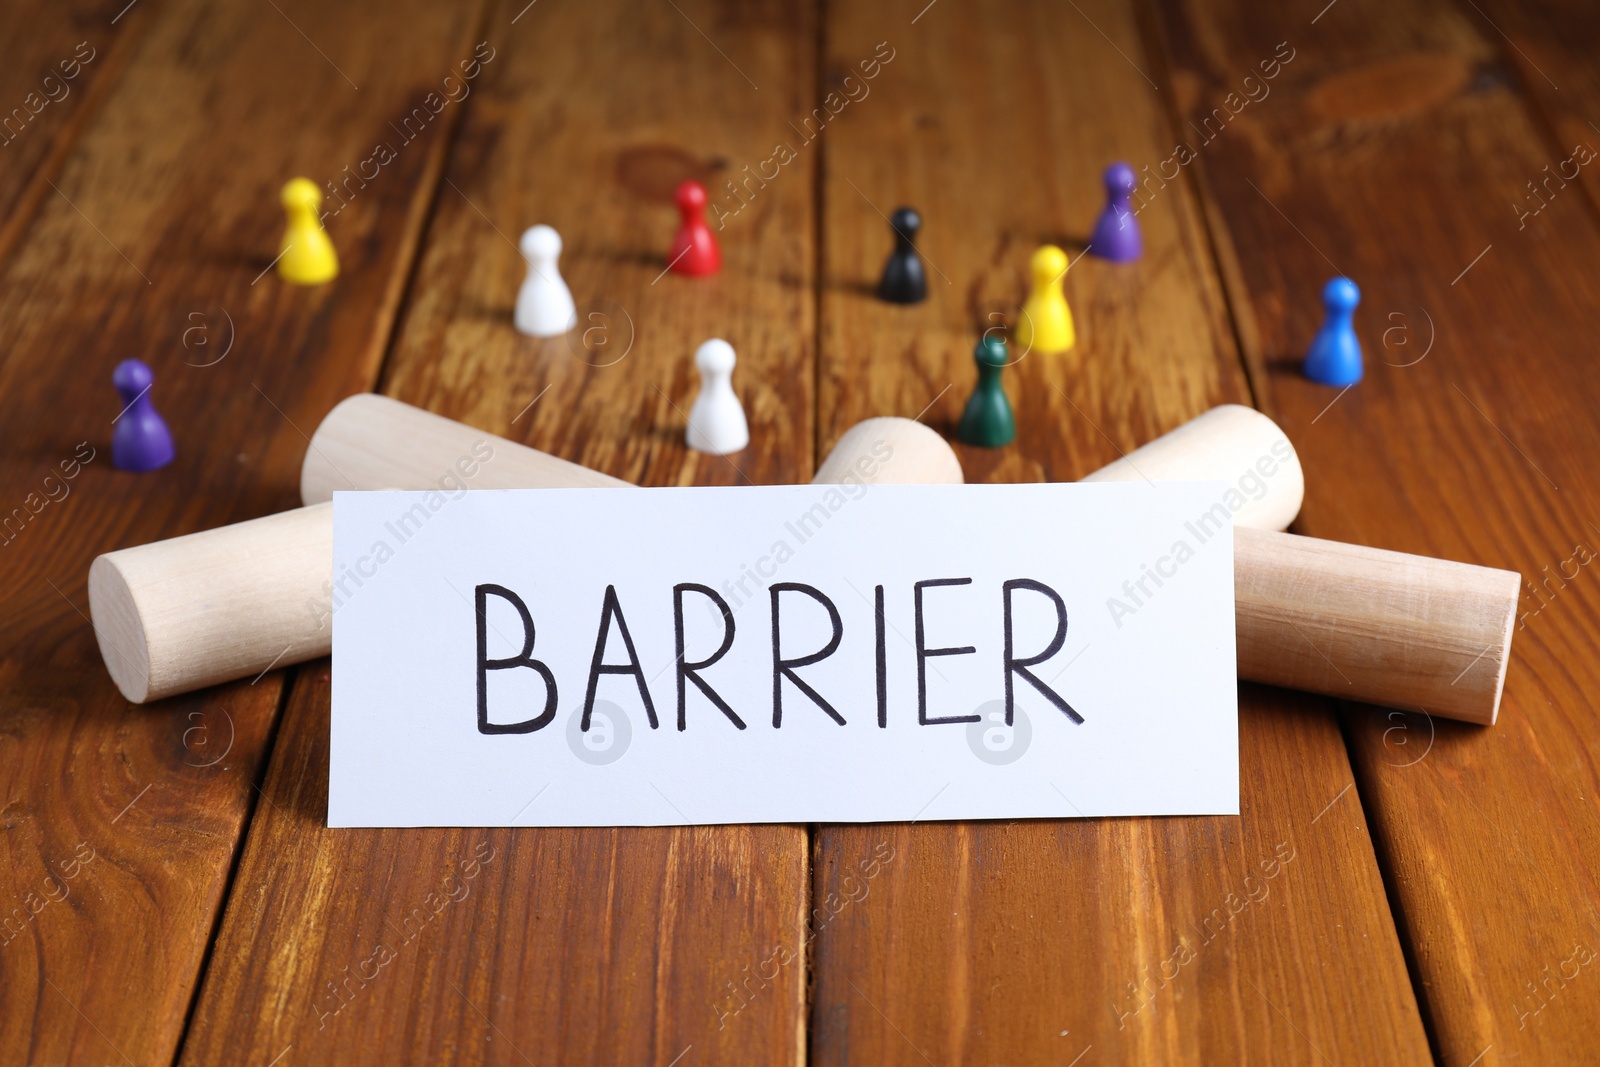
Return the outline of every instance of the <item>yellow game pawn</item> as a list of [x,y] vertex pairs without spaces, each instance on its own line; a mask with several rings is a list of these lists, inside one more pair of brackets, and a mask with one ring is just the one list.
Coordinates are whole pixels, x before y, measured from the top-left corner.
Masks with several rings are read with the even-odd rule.
[[338,259],[332,243],[318,217],[323,193],[307,178],[295,178],[285,185],[281,197],[288,221],[277,266],[278,273],[285,281],[305,285],[323,284],[335,278],[339,271]]
[[1015,342],[1022,355],[1032,351],[1049,355],[1068,351],[1075,343],[1075,332],[1071,313],[1064,296],[1061,283],[1068,267],[1067,253],[1055,246],[1045,245],[1036,250],[1030,261],[1032,287],[1015,332]]

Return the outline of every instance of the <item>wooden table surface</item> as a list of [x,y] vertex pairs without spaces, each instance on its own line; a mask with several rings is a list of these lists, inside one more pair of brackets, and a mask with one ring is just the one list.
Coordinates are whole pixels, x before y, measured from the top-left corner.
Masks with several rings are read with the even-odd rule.
[[[310,0],[16,0],[0,8],[0,599],[0,1064],[829,1064],[1590,1064],[1600,1061],[1600,654],[1600,468],[1600,187],[1588,164],[1600,145],[1600,7],[1571,0],[1070,0],[884,0],[878,3]],[[86,571],[97,553],[294,507],[306,435],[341,397],[373,389],[630,480],[657,485],[803,482],[846,427],[869,415],[917,416],[948,435],[975,377],[975,335],[1021,303],[1029,251],[1047,240],[1078,254],[1102,202],[1101,168],[1119,158],[1140,171],[1145,258],[1129,267],[1084,257],[1065,279],[1080,342],[1068,358],[1026,360],[1006,373],[1021,436],[1002,451],[959,449],[969,481],[1071,480],[1219,402],[1253,403],[1280,421],[1304,460],[1308,488],[1298,532],[1518,570],[1526,580],[1499,724],[1485,729],[1250,685],[1240,686],[1240,817],[639,829],[327,830],[329,666],[325,660],[142,707],[125,703],[105,675],[87,617]],[[514,236],[536,221],[562,232],[564,274],[610,356],[515,334],[510,310],[524,270]],[[753,446],[727,459],[684,450],[694,346],[713,334],[733,342]],[[340,190],[327,222],[344,272],[320,289],[287,287],[268,269],[283,223],[277,191],[294,174]],[[149,361],[179,458],[157,474],[118,473],[110,463],[113,365],[130,356]],[[1344,393],[1304,381],[1297,364],[1320,320],[1319,287],[1336,272],[1359,281],[1367,379]],[[677,181],[700,177],[722,207],[724,272],[709,281],[662,275]],[[871,297],[899,203],[920,209],[931,299],[907,309]],[[842,879],[870,868],[864,896]]]

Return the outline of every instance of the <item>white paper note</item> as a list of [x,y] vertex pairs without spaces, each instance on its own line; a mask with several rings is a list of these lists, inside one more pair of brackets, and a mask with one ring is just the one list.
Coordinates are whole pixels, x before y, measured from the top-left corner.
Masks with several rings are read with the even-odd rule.
[[1232,532],[1223,483],[1130,483],[924,486],[907,485],[335,493],[330,826],[650,825],[773,822],[839,822],[1238,813],[1238,766]]

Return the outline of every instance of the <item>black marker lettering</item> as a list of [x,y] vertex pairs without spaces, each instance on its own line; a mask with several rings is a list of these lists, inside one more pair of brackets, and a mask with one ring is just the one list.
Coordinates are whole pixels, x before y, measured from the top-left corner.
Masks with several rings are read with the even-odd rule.
[[[475,588],[477,669],[477,721],[479,732],[485,734],[517,734],[534,732],[548,725],[555,717],[557,706],[557,685],[550,668],[541,661],[531,658],[535,637],[535,628],[528,608],[519,596],[507,588],[493,584],[479,584]],[[546,700],[543,712],[538,717],[515,723],[500,724],[488,722],[487,673],[492,670],[525,667],[535,670],[543,678],[546,689]],[[487,633],[486,598],[491,593],[509,602],[519,614],[524,628],[524,640],[521,652],[515,657],[491,660],[487,656]]]
[[[616,594],[614,586],[608,585],[605,593],[601,618],[589,674],[586,697],[582,714],[581,729],[586,732],[590,728],[592,711],[599,679],[602,674],[621,674],[634,676],[651,728],[660,728],[642,669]],[[624,643],[630,662],[620,665],[607,665],[602,662],[613,616]]]
[[929,657],[976,653],[975,646],[966,646],[932,649],[925,648],[925,635],[923,601],[923,590],[927,587],[954,586],[971,584],[972,578],[947,578],[919,581],[914,585],[915,643],[917,658],[918,706],[918,720],[921,725],[976,722],[982,718],[977,714],[928,718],[927,713],[926,688],[926,661]]
[[[704,585],[692,583],[674,585],[674,621],[676,638],[677,688],[677,727],[680,732],[686,730],[686,680],[690,681],[742,731],[747,725],[697,672],[716,663],[729,651],[734,640],[735,624],[733,613],[726,601],[712,589]],[[712,599],[720,611],[724,626],[724,634],[720,646],[709,658],[695,662],[686,661],[683,596],[686,591],[692,591]]]
[[[1014,675],[1020,675],[1075,723],[1082,724],[1084,720],[1067,701],[1027,669],[1051,658],[1063,647],[1068,629],[1068,617],[1065,603],[1057,592],[1040,582],[1030,579],[1012,579],[1003,584],[1005,702],[1006,725],[1012,725],[1014,702]],[[1013,589],[1025,589],[1045,594],[1054,604],[1058,619],[1056,631],[1048,647],[1042,653],[1023,659],[1015,659],[1013,641],[1012,593]]]
[[876,585],[874,596],[875,628],[876,680],[877,714],[879,728],[886,728],[887,705],[886,678],[886,643],[884,597],[884,586]]
[[[770,587],[773,676],[773,728],[781,728],[782,710],[782,683],[785,676],[840,725],[845,725],[845,720],[826,700],[796,674],[793,669],[815,663],[833,654],[839,646],[842,636],[842,621],[837,609],[830,599],[814,587],[799,583],[775,583]],[[826,607],[832,627],[832,638],[821,650],[803,657],[787,660],[780,656],[780,594],[785,591],[803,592]]]

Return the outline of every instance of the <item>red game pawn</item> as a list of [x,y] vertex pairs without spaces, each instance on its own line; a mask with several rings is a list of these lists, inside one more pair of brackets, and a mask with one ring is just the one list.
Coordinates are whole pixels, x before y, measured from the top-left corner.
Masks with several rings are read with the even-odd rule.
[[675,235],[669,258],[669,268],[676,273],[692,276],[704,276],[717,273],[721,266],[720,249],[705,219],[705,211],[708,200],[707,192],[700,183],[686,179],[676,190],[675,199],[683,219]]

